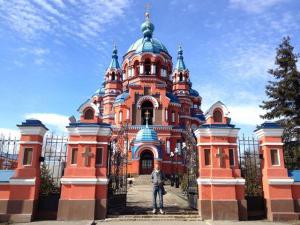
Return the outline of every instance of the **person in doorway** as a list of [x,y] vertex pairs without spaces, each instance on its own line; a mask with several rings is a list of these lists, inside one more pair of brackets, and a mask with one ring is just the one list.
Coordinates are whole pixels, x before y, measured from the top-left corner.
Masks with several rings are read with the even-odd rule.
[[159,163],[155,163],[155,166],[153,171],[151,175],[153,186],[153,213],[154,215],[157,211],[157,194],[159,197],[159,212],[160,214],[164,214],[163,207],[163,195],[164,189],[163,185],[164,179],[164,175],[162,171],[160,169],[160,165]]

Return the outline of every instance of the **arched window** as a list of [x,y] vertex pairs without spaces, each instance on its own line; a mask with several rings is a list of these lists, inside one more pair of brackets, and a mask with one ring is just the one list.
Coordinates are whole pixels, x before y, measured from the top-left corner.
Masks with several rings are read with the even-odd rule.
[[182,82],[183,80],[183,74],[181,72],[179,75],[179,81]]
[[134,64],[134,76],[138,76],[139,74],[139,65],[138,61],[135,61]]
[[213,118],[214,122],[220,122],[218,123],[222,122],[222,112],[219,110],[215,110],[213,114]]
[[119,113],[119,123],[122,122],[123,118],[123,114],[121,110]]
[[175,112],[173,110],[172,115],[172,121],[174,124],[175,120]]
[[84,119],[89,120],[95,119],[94,118],[94,110],[90,108],[89,107],[86,111],[85,109],[84,115]]
[[141,106],[141,119],[142,125],[146,125],[146,112],[148,112],[149,113],[148,118],[148,124],[151,125],[153,124],[153,116],[154,107],[152,103],[153,102],[148,101],[144,101]]
[[151,75],[151,63],[149,59],[146,59],[144,65],[145,76],[146,75]]
[[111,76],[111,80],[113,81],[116,80],[116,76],[114,71]]

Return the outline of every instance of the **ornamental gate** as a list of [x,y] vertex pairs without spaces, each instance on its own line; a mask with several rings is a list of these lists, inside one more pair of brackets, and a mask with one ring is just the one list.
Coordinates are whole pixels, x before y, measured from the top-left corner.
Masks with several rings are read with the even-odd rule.
[[111,141],[108,147],[108,176],[109,181],[108,186],[108,203],[107,210],[109,214],[112,214],[118,212],[126,207],[127,193],[127,175],[128,153],[128,125],[124,126],[121,126],[121,128],[117,128],[114,130],[117,134],[111,138]]
[[197,182],[199,166],[198,161],[198,154],[196,146],[197,146],[197,142],[193,132],[192,132],[191,128],[188,127],[183,134],[184,146],[183,145],[184,160],[184,164],[186,168],[187,172],[187,194],[189,205],[192,209],[198,209],[198,186]]
[[265,218],[266,214],[265,204],[263,192],[262,180],[261,159],[261,155],[259,151],[259,144],[258,140],[253,137],[248,137],[247,139],[244,135],[238,140],[239,154],[239,163],[242,177],[245,179],[245,198],[247,201],[248,219],[260,219]]
[[39,196],[37,215],[37,219],[56,219],[57,217],[58,206],[60,197],[61,190],[60,183],[60,179],[63,175],[66,164],[67,152],[67,142],[68,140],[66,136],[56,136],[52,134],[45,136],[42,150],[41,163],[41,184]]

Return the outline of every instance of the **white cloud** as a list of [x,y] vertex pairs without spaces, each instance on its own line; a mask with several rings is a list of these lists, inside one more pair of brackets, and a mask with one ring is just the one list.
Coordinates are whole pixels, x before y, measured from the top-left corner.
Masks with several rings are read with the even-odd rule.
[[20,137],[20,133],[19,130],[15,129],[1,128],[0,129],[0,138],[4,136],[5,137],[18,138]]
[[58,38],[62,35],[65,35],[71,38],[78,38],[90,43],[94,43],[94,38],[99,35],[105,29],[105,25],[116,21],[124,15],[125,11],[129,6],[130,0],[115,0],[105,1],[85,0],[77,1],[69,0],[68,2],[60,0],[33,0],[29,1],[21,0],[11,0],[7,1],[0,1],[0,14],[1,24],[2,22],[28,40],[36,39],[44,34],[51,34]]
[[275,53],[274,46],[273,48],[268,45],[264,44],[253,44],[251,45],[247,44],[243,44],[233,50],[234,54],[222,55],[219,66],[220,66],[221,71],[225,72],[226,74],[230,74],[233,78],[248,79],[259,78],[259,79],[263,78],[264,80],[268,77],[266,75],[268,70],[274,66]]
[[[66,127],[68,125],[69,121],[68,117],[63,115],[52,113],[30,113],[25,115],[25,119],[32,119],[32,118],[40,120],[43,123],[47,126],[50,126],[49,129],[50,131],[57,132],[65,132],[66,130],[65,126]],[[53,130],[50,129],[51,128],[53,128]]]
[[260,13],[271,7],[276,5],[280,3],[285,1],[286,2],[288,0],[230,0],[229,2],[229,6],[232,8],[240,9],[250,13]]
[[259,116],[263,114],[263,110],[257,105],[228,105],[228,108],[230,112],[230,117],[232,118],[232,122],[233,124],[250,125],[258,125],[262,123],[264,121]]
[[23,48],[18,49],[18,52],[22,53],[26,58],[29,54],[32,58],[33,56],[33,62],[37,65],[42,65],[46,61],[45,57],[50,54],[50,50],[46,48],[35,47],[31,48],[27,48],[23,47]]

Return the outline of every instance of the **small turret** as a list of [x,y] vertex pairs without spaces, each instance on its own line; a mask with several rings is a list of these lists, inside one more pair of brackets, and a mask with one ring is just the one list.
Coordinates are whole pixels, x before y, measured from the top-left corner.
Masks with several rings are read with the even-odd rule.
[[189,76],[189,72],[185,65],[183,58],[183,50],[181,46],[179,46],[177,60],[176,66],[175,66],[172,77],[173,85],[173,90],[174,94],[178,95],[182,95],[189,94],[190,84]]
[[105,76],[105,80],[104,85],[105,83],[104,104],[104,113],[103,118],[104,122],[113,123],[114,119],[114,114],[112,111],[112,107],[117,96],[122,93],[122,70],[120,67],[118,60],[117,49],[115,45],[112,54],[112,59],[110,64],[106,72]]
[[109,69],[120,69],[120,66],[118,60],[118,56],[117,54],[118,52],[115,44],[113,51],[112,58],[112,59],[110,64],[108,68]]
[[183,60],[183,50],[181,46],[179,46],[177,58],[177,62],[175,68],[175,70],[181,71],[186,70],[186,68],[185,64]]

